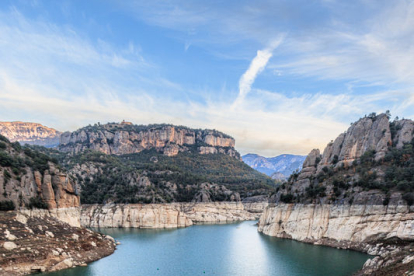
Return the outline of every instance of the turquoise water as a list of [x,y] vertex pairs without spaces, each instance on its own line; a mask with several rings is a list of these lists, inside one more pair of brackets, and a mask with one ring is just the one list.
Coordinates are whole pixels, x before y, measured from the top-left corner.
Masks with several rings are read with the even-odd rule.
[[305,276],[331,276],[351,275],[362,267],[369,256],[358,252],[311,245],[295,241],[270,237],[257,232],[256,222],[249,221],[240,223],[216,225],[198,225],[182,229],[168,230],[118,229],[100,229],[104,233],[110,235],[121,242],[114,254],[91,264],[87,267],[80,267],[53,273],[45,274],[45,276],[71,276],[150,275],[229,275],[248,276],[252,275]]

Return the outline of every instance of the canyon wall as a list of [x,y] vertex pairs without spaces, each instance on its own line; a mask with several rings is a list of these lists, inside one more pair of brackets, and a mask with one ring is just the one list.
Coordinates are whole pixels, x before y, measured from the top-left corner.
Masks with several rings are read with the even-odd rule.
[[340,205],[290,204],[279,204],[277,205],[272,205],[265,209],[260,219],[258,231],[271,236],[294,239],[295,240],[344,248],[350,248],[365,251],[363,247],[369,243],[382,241],[387,239],[396,238],[403,240],[414,240],[414,206],[400,205],[391,205],[387,206],[379,205]]
[[246,207],[240,202],[215,202],[213,203],[181,203],[159,204],[133,204],[101,205],[83,205],[81,215],[81,225],[87,227],[107,227],[160,228],[177,228],[190,226],[199,223],[220,223],[249,220],[257,220],[267,203],[249,203]]
[[65,152],[78,153],[87,149],[90,149],[102,152],[106,154],[113,154],[120,155],[125,154],[138,153],[144,150],[154,149],[168,156],[174,156],[181,152],[189,151],[192,146],[197,147],[197,152],[201,154],[208,154],[223,153],[240,159],[239,153],[234,149],[235,145],[235,140],[231,137],[225,134],[215,130],[209,130],[191,129],[186,127],[169,125],[151,125],[145,126],[135,125],[125,122],[120,123],[112,123],[85,127],[73,132],[66,132],[61,135],[59,149]]
[[48,169],[42,173],[29,167],[24,168],[26,172],[14,177],[14,174],[10,168],[0,166],[0,201],[5,200],[12,200],[16,206],[24,206],[29,204],[31,198],[41,198],[43,202],[47,204],[50,209],[59,208],[80,207],[80,199],[76,189],[76,183],[69,176],[58,169],[55,164],[48,162]]

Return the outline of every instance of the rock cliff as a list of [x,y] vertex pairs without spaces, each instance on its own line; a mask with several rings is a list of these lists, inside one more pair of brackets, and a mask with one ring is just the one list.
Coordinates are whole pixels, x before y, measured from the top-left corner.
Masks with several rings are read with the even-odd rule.
[[182,203],[160,204],[132,204],[124,205],[120,204],[114,205],[82,205],[81,224],[86,227],[117,227],[150,228],[177,228],[190,226],[197,223],[223,223],[228,222],[258,219],[261,212],[267,204],[263,203],[251,203],[245,208],[243,204],[239,202],[218,202],[214,203]]
[[292,174],[287,183],[280,186],[270,200],[271,204],[265,210],[259,221],[259,231],[268,235],[284,238],[288,238],[311,243],[361,251],[376,256],[373,260],[368,260],[358,275],[405,275],[414,265],[414,187],[413,175],[414,159],[414,121],[405,119],[389,122],[389,114],[371,114],[351,124],[350,128],[328,144],[321,155],[319,149],[313,149],[306,158],[301,172]]
[[358,275],[403,275],[413,264],[414,256],[413,252],[414,246],[412,242],[414,238],[414,208],[403,205],[333,205],[295,204],[279,204],[269,206],[263,213],[260,219],[258,231],[267,235],[298,240],[304,242],[335,247],[345,249],[352,249],[378,256],[371,260],[368,260]]
[[306,158],[301,172],[292,174],[287,184],[280,187],[271,202],[321,203],[348,204],[400,204],[405,201],[410,205],[414,202],[414,183],[410,177],[413,173],[412,168],[414,161],[414,152],[413,148],[414,142],[414,122],[408,119],[389,121],[389,115],[385,114],[376,115],[372,114],[352,123],[347,131],[341,134],[328,144],[321,155],[319,149],[313,149]]
[[58,145],[61,133],[55,129],[47,127],[37,123],[33,123],[16,121],[17,122],[0,122],[0,134],[8,138],[12,143],[17,141],[22,144],[39,145],[47,147],[53,147]]
[[76,183],[69,175],[62,172],[51,158],[37,151],[26,148],[21,148],[19,144],[11,144],[4,136],[0,136],[0,202],[4,204],[12,202],[13,208],[23,207],[28,208],[43,208],[47,209],[80,207],[80,199],[76,189]]
[[405,205],[392,205],[388,206],[378,205],[331,205],[327,204],[323,205],[307,204],[280,204],[275,206],[269,206],[264,212],[260,219],[258,231],[268,235],[285,238],[289,238],[312,243],[329,245],[344,248],[362,249],[368,244],[374,241],[390,239],[395,238],[403,240],[414,240],[414,207],[409,207]]
[[240,159],[239,153],[234,149],[235,141],[232,137],[215,130],[197,130],[181,126],[165,125],[152,125],[144,126],[124,122],[120,123],[110,123],[103,125],[98,124],[82,128],[74,132],[66,132],[61,135],[59,149],[65,152],[78,153],[87,149],[99,151],[108,154],[113,154],[120,155],[125,154],[138,153],[144,150],[154,149],[168,156],[174,156],[181,152],[187,152],[194,148],[201,154],[208,154],[223,153],[234,157]]

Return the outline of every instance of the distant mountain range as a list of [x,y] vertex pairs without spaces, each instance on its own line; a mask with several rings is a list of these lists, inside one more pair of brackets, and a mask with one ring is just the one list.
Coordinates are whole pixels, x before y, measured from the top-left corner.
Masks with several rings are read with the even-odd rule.
[[274,179],[279,180],[287,179],[294,171],[302,169],[302,166],[306,156],[297,155],[285,154],[270,158],[268,158],[255,154],[247,154],[242,157],[243,161],[251,167],[258,171],[270,176]]
[[15,121],[13,122],[0,122],[0,134],[8,138],[12,143],[17,141],[23,144],[38,145],[48,147],[54,147],[59,145],[59,141],[61,133],[55,129],[47,127],[43,125],[36,123]]

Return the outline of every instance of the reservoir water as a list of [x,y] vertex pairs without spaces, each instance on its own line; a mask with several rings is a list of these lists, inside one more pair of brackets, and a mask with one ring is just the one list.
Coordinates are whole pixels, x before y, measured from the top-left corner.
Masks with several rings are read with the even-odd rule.
[[110,235],[121,242],[114,254],[91,264],[86,267],[80,267],[53,273],[43,274],[49,276],[108,276],[117,275],[121,276],[152,275],[205,275],[226,276],[230,275],[245,276],[261,275],[294,276],[339,276],[351,275],[362,267],[369,256],[365,254],[352,251],[312,245],[290,240],[271,237],[258,233],[254,221],[248,221],[239,223],[215,225],[198,225],[186,228],[170,230],[116,229],[100,229],[100,232]]

